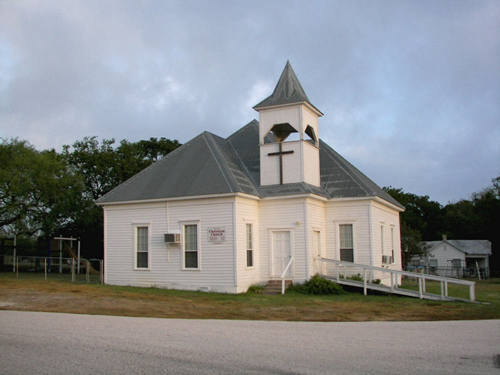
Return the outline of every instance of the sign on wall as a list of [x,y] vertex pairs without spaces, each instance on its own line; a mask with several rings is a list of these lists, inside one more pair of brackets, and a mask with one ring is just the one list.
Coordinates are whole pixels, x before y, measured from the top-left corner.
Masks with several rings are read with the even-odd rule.
[[211,227],[209,228],[208,229],[208,240],[211,242],[217,243],[224,242],[225,240],[225,228],[223,227]]

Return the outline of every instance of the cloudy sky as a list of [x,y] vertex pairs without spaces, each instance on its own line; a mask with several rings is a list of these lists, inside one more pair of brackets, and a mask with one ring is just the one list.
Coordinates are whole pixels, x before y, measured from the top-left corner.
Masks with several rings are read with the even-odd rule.
[[0,1],[0,137],[26,139],[38,148],[59,148],[85,136],[137,140],[163,136],[185,142],[205,130],[225,137],[259,115],[251,107],[270,94],[288,58],[312,103],[326,114],[320,121],[320,137],[381,186],[393,185],[418,194],[425,194],[443,203],[465,198],[489,185],[492,178],[500,175],[500,1],[233,1]]

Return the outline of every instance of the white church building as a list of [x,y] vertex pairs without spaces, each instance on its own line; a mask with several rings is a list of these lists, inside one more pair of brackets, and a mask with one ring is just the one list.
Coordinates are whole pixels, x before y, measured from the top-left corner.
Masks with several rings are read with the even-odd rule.
[[286,278],[298,282],[304,282],[322,270],[318,257],[401,270],[401,259],[399,213],[405,208],[319,138],[320,131],[319,118],[324,115],[308,99],[291,66],[287,63],[273,93],[253,108],[259,113],[259,121],[252,121],[225,139],[208,132],[202,133],[103,196],[96,202],[104,209],[104,278],[106,284],[144,286],[237,293],[244,292],[253,284],[263,284],[280,277],[288,265]]

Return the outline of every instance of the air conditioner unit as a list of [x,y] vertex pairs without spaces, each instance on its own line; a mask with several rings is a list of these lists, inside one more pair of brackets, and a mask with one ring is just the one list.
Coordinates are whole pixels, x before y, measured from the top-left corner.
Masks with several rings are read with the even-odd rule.
[[393,263],[393,261],[392,256],[384,255],[382,255],[382,264],[389,264]]
[[164,234],[164,239],[165,243],[179,243],[181,242],[180,235],[179,233],[168,233]]

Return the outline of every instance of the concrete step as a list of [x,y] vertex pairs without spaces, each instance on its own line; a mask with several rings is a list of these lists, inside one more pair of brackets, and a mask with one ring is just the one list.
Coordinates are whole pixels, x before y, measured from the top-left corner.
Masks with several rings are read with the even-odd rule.
[[[281,280],[269,280],[269,281],[265,287],[263,293],[266,294],[281,294],[282,282]],[[285,289],[293,283],[292,280],[285,280]]]

